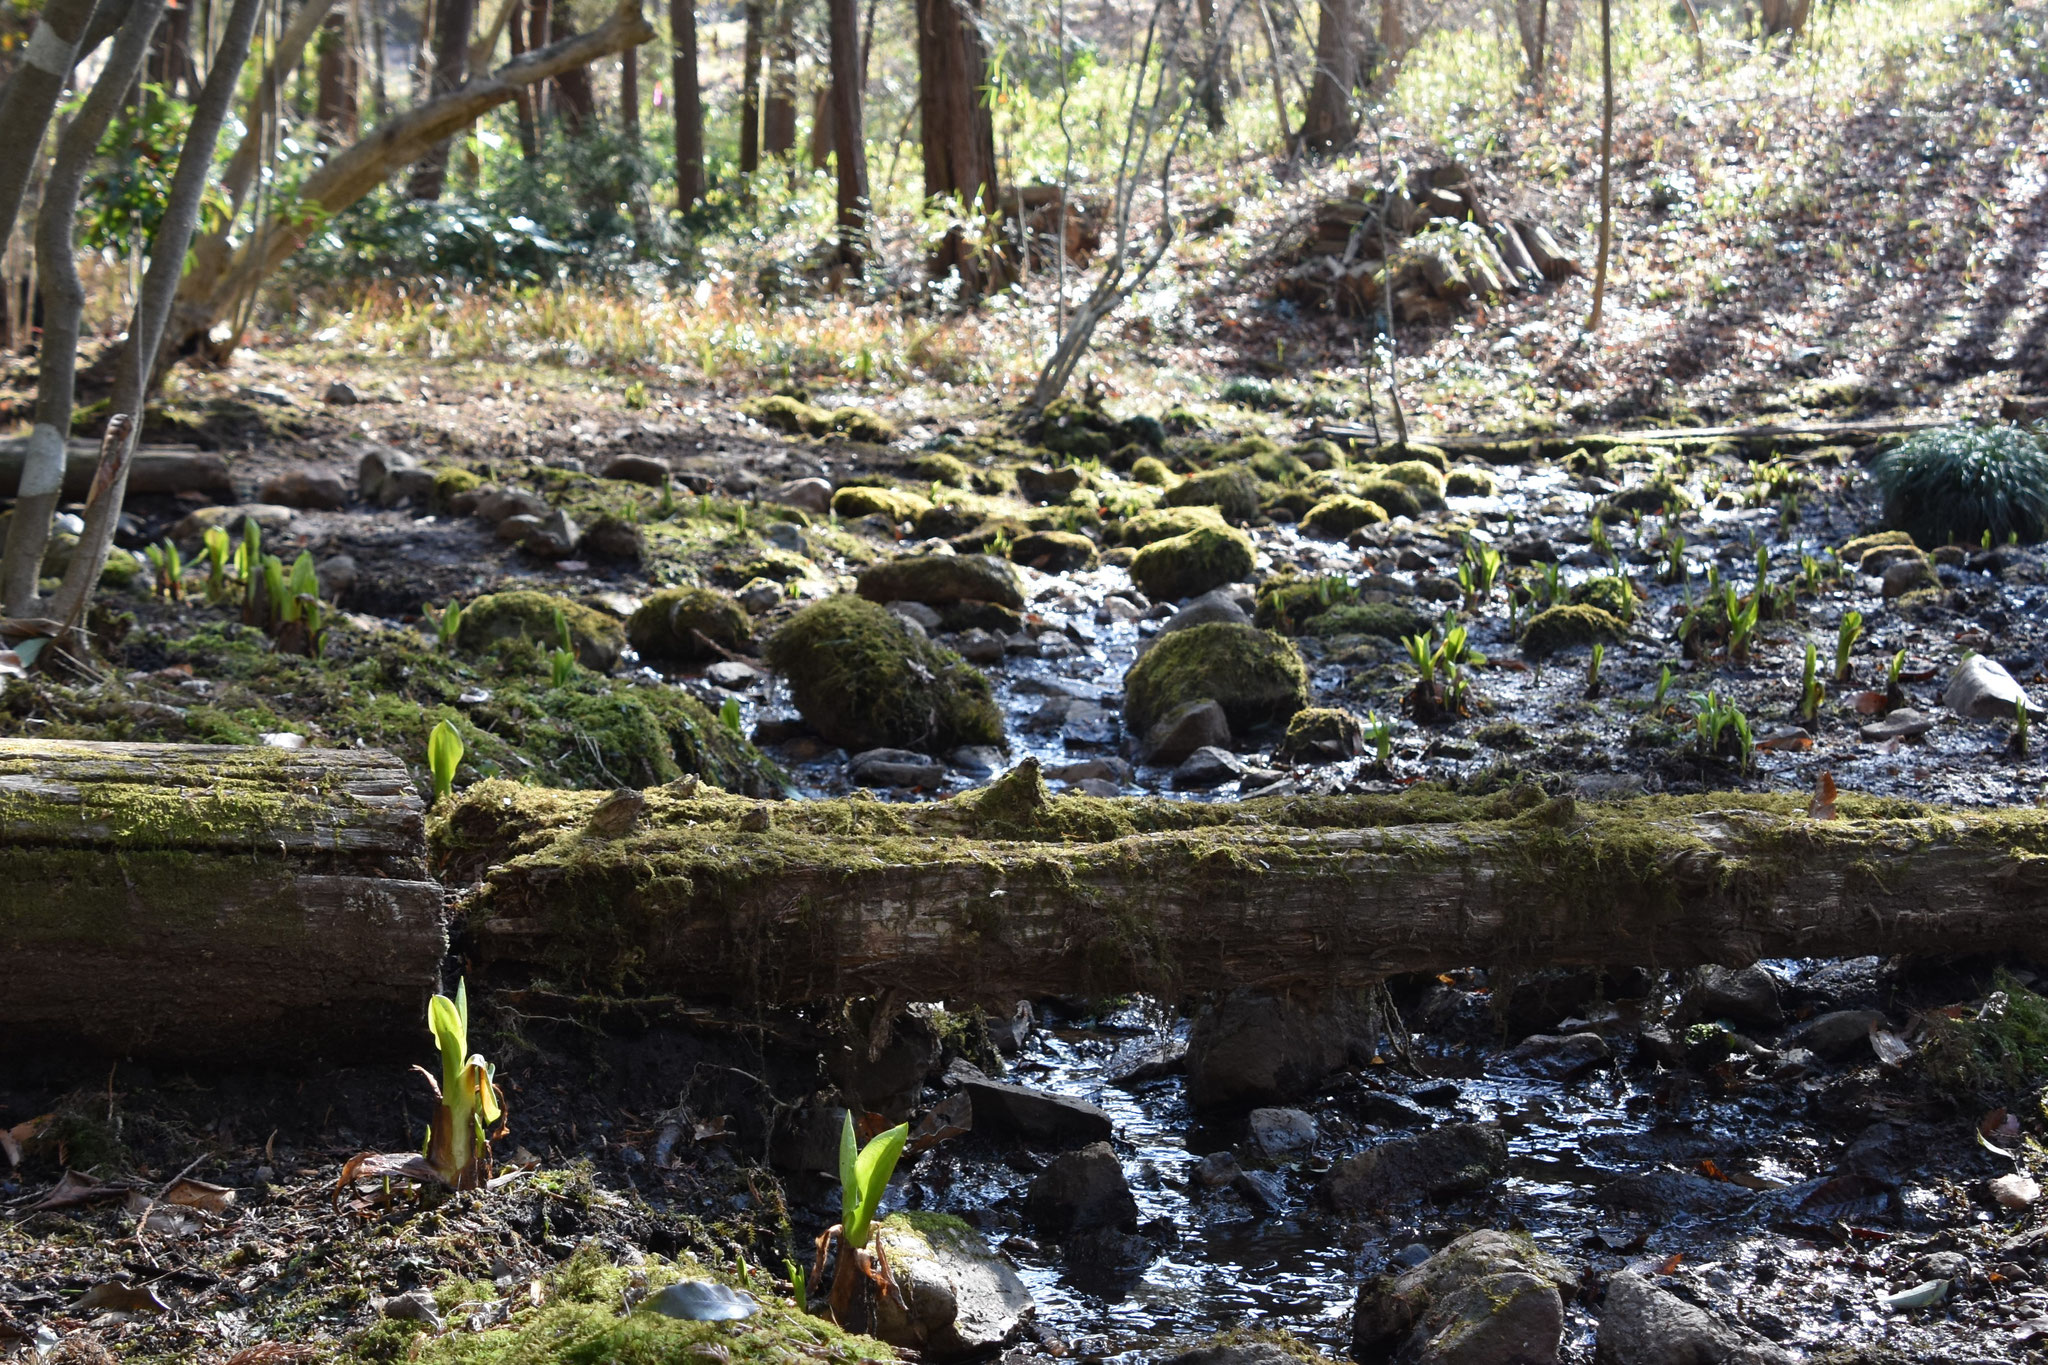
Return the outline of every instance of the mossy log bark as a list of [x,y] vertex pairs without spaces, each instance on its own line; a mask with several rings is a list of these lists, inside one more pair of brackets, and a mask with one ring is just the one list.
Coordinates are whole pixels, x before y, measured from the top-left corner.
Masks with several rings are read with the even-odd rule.
[[401,762],[375,751],[0,740],[0,1057],[28,1058],[59,1052],[197,1060],[335,1060],[416,1050],[447,941],[441,887],[426,875],[423,805]]
[[[133,493],[203,492],[232,499],[235,492],[226,460],[218,454],[199,452],[195,447],[145,446],[138,448],[131,460],[128,490]],[[80,440],[69,443],[61,497],[69,502],[86,498],[100,457],[98,443]],[[26,457],[25,441],[0,441],[0,498],[15,497]]]
[[1911,804],[1842,798],[1840,820],[1808,819],[1805,798],[1731,794],[1586,805],[1523,788],[1477,799],[1424,789],[1393,797],[1279,798],[1213,805],[1050,796],[1030,762],[989,789],[941,803],[908,807],[861,799],[773,805],[708,792],[655,789],[626,833],[590,816],[600,796],[489,782],[468,791],[432,828],[444,877],[471,884],[465,914],[479,966],[590,993],[671,993],[777,1003],[885,993],[904,999],[1003,1001],[1038,993],[1192,992],[1243,985],[1309,990],[1458,965],[1739,965],[1762,957],[2048,951],[2048,813],[2026,810],[1957,814]]

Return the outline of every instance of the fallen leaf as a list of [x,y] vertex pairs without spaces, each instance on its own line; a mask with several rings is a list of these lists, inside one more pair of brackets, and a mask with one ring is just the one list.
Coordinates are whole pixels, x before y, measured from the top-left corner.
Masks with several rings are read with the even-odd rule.
[[2001,1207],[2012,1210],[2020,1210],[2030,1207],[2041,1198],[2041,1187],[2038,1182],[2023,1174],[2008,1174],[1992,1180],[1989,1185],[1989,1191],[1992,1197]]
[[1884,713],[1887,702],[1887,693],[1873,691],[1863,691],[1852,695],[1851,704],[1856,712],[1863,715],[1875,715]]
[[208,1213],[223,1214],[235,1202],[236,1194],[233,1189],[188,1178],[179,1178],[161,1197],[162,1202],[196,1209]]
[[74,1207],[99,1201],[124,1198],[128,1192],[127,1187],[105,1183],[68,1169],[56,1186],[28,1206],[29,1211],[44,1211]]
[[1913,1056],[1914,1049],[1894,1032],[1880,1027],[1870,1031],[1870,1043],[1881,1064],[1892,1067],[1900,1067]]
[[1826,821],[1838,819],[1836,805],[1838,793],[1831,771],[1824,770],[1818,777],[1807,814],[1809,818]]
[[1697,1164],[1699,1173],[1713,1180],[1725,1182],[1729,1179],[1711,1158],[1704,1158]]
[[349,1159],[339,1177],[334,1190],[334,1199],[337,1204],[343,1191],[355,1180],[403,1178],[428,1183],[446,1184],[421,1153],[371,1153],[365,1152]]
[[1947,1279],[1939,1279],[1925,1282],[1910,1289],[1886,1296],[1880,1301],[1884,1307],[1893,1312],[1934,1306],[1944,1301],[1947,1297],[1950,1285]]
[[170,1311],[168,1306],[159,1300],[150,1286],[133,1286],[114,1281],[107,1281],[95,1286],[69,1307],[72,1312],[103,1311],[130,1313],[152,1312],[161,1313]]
[[1682,1252],[1675,1252],[1659,1263],[1656,1273],[1659,1275],[1668,1276],[1674,1273],[1685,1257]]
[[1759,750],[1774,752],[1803,752],[1811,749],[1813,742],[1811,735],[1795,728],[1788,728],[1757,740],[1754,747]]

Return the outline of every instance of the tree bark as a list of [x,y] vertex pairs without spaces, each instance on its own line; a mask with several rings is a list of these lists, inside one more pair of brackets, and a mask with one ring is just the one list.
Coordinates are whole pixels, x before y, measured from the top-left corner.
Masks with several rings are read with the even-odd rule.
[[650,789],[637,831],[609,840],[584,826],[601,793],[569,794],[491,780],[460,797],[436,853],[449,884],[483,883],[464,906],[479,967],[504,980],[536,970],[567,990],[669,992],[758,1003],[803,1002],[891,992],[900,998],[973,1002],[1042,994],[1189,993],[1243,986],[1282,989],[1359,985],[1396,973],[1459,967],[1741,965],[1765,957],[2048,952],[2048,817],[2033,809],[1969,813],[1844,797],[1838,821],[1807,819],[1805,797],[1732,794],[1582,805],[1525,787],[1478,799],[1424,791],[1389,797],[1292,798],[1214,806],[1051,797],[1030,761],[986,790],[916,807],[845,801],[766,804],[709,792],[688,797]]
[[0,994],[0,1028],[14,1057],[61,1053],[202,1062],[212,1059],[285,1063],[322,1057],[337,1063],[416,1051],[446,942],[441,888],[426,876],[422,802],[398,759],[373,751],[0,740],[0,941],[9,983]]
[[952,198],[968,222],[953,226],[935,249],[929,268],[936,279],[958,271],[963,296],[977,296],[990,285],[994,259],[981,248],[978,225],[994,212],[998,193],[992,112],[983,93],[988,82],[987,53],[978,24],[980,5],[973,0],[917,0],[920,121],[925,195],[928,202]]
[[[532,52],[543,50],[551,45],[552,0],[529,0],[527,51]],[[543,128],[552,114],[551,83],[544,82],[531,86],[529,93],[534,105],[536,119]]]
[[341,145],[354,140],[358,129],[358,72],[346,14],[332,13],[324,21],[318,47],[318,94],[316,120],[321,140],[328,145]]
[[1357,122],[1352,109],[1352,93],[1357,81],[1357,22],[1355,0],[1321,0],[1315,70],[1301,132],[1302,146],[1310,150],[1328,150],[1348,144],[1356,136]]
[[34,26],[18,67],[0,91],[0,129],[8,130],[0,143],[0,241],[10,235],[42,148],[45,130],[79,53],[80,41],[95,11],[95,0],[51,0]]
[[38,359],[38,392],[34,427],[22,450],[13,481],[18,498],[0,557],[0,607],[9,615],[25,615],[34,608],[43,556],[67,474],[66,450],[75,406],[77,359],[85,292],[76,267],[75,244],[77,201],[105,133],[148,58],[153,34],[162,16],[163,0],[136,0],[91,91],[60,138],[37,220],[36,251],[44,324]]
[[670,0],[671,35],[673,48],[672,76],[675,98],[675,153],[678,208],[685,213],[703,199],[706,187],[704,159],[704,132],[702,103],[698,72],[698,43],[693,0]]
[[[355,144],[340,151],[306,178],[299,197],[328,218],[353,204],[442,140],[524,89],[535,89],[564,70],[576,68],[654,36],[635,0],[621,0],[605,24],[592,31],[527,54],[441,98],[387,121]],[[219,360],[232,352],[236,338],[214,347],[206,335],[248,291],[253,291],[304,242],[309,227],[287,211],[272,214],[242,239],[231,256],[186,276],[174,321],[164,340],[166,358],[201,351]]]
[[628,47],[620,55],[620,121],[621,131],[629,146],[637,148],[641,137],[640,106],[637,47]]
[[1391,80],[1392,71],[1405,54],[1409,42],[1404,4],[1406,0],[1380,0],[1379,19],[1379,40],[1382,51],[1381,62],[1385,79]]
[[1227,37],[1219,31],[1215,11],[1215,0],[1198,0],[1198,13],[1203,39],[1202,65],[1196,72],[1197,97],[1202,104],[1206,126],[1213,133],[1222,131],[1226,124],[1226,105],[1232,80]]
[[[521,85],[514,93],[515,121],[523,160],[530,163],[538,159],[539,149],[536,109],[537,90],[533,87]],[[509,33],[510,56],[515,62],[527,53],[525,16],[522,12],[512,15]]]
[[[475,20],[476,0],[435,0],[434,62],[429,96],[441,96],[457,90],[466,80],[468,52]],[[423,201],[437,201],[443,193],[452,138],[436,144],[415,166],[409,185],[410,198]]]
[[797,110],[795,77],[794,0],[780,0],[776,7],[774,38],[769,47],[767,89],[763,119],[763,150],[765,155],[782,156],[794,151],[797,135]]
[[[227,462],[221,455],[189,447],[157,446],[138,448],[131,461],[129,491],[152,494],[203,493],[225,502],[234,500],[234,488]],[[67,443],[62,473],[61,501],[80,501],[86,498],[97,463],[99,443],[74,439]],[[17,496],[31,438],[0,441],[0,499]]]
[[[568,67],[553,77],[563,121],[571,135],[580,134],[595,124],[596,118],[595,96],[589,74],[588,63]],[[565,8],[557,5],[552,11],[550,34],[553,45],[571,42],[578,36],[573,23]]]
[[1611,248],[1612,214],[1612,193],[1611,170],[1614,106],[1612,49],[1611,0],[1600,0],[1601,48],[1603,95],[1600,135],[1600,214],[1593,300],[1587,324],[1587,331],[1597,331],[1602,322]]
[[840,259],[850,270],[862,270],[871,253],[868,229],[870,203],[864,134],[862,72],[863,68],[857,0],[827,0],[830,53],[833,146],[837,184],[837,215]]
[[741,76],[738,164],[741,174],[751,175],[759,169],[761,141],[761,97],[764,31],[763,0],[746,0],[744,7],[744,35]]

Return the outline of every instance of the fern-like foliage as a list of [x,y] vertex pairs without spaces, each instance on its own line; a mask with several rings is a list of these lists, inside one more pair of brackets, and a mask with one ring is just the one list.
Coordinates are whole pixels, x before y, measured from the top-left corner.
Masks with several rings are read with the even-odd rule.
[[1977,544],[1988,531],[1992,543],[2003,543],[2015,534],[2020,542],[2033,543],[2048,537],[2048,452],[2037,437],[2017,427],[1956,425],[1915,436],[1881,458],[1872,471],[1885,497],[1885,516],[1888,526],[1908,532],[1923,549],[1951,542]]

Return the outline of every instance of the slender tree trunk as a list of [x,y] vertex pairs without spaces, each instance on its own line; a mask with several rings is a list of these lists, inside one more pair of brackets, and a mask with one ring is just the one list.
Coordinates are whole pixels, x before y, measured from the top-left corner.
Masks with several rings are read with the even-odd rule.
[[191,8],[185,4],[167,9],[155,37],[155,48],[146,77],[160,85],[172,96],[190,101],[196,92],[197,78],[193,65],[190,41]]
[[[1197,78],[1197,97],[1201,102],[1207,127],[1211,133],[1220,132],[1226,125],[1226,106],[1231,80],[1228,46],[1218,29],[1214,0],[1198,0],[1198,14],[1204,41],[1203,65]],[[1214,59],[1208,57],[1213,51]]]
[[[467,78],[467,62],[472,30],[475,22],[476,0],[435,0],[434,64],[430,89],[432,97],[456,90]],[[409,183],[409,194],[414,200],[433,201],[440,199],[444,189],[451,140],[437,146],[415,167]]]
[[1356,137],[1357,123],[1352,110],[1352,94],[1357,82],[1356,42],[1358,30],[1355,0],[1320,0],[1315,70],[1301,134],[1302,146],[1312,150],[1329,150],[1349,143]]
[[[514,99],[517,133],[523,159],[529,163],[535,162],[539,154],[535,109],[537,91],[534,87],[522,86],[514,93]],[[516,61],[528,51],[524,9],[512,16],[509,34],[511,58]]]
[[813,117],[809,147],[809,158],[813,170],[823,170],[830,166],[836,145],[834,126],[835,95],[828,77],[828,84],[813,93]]
[[741,80],[738,163],[741,174],[750,175],[759,170],[761,139],[761,98],[764,26],[763,0],[746,0],[744,7],[744,37]]
[[1282,54],[1269,7],[1269,0],[1254,0],[1262,27],[1267,49],[1269,71],[1276,112],[1276,119],[1280,146],[1284,149],[1290,147],[1293,141],[1282,69]]
[[703,199],[706,190],[703,111],[698,72],[698,42],[693,0],[670,0],[670,19],[673,50],[672,73],[675,101],[675,149],[677,201],[679,210],[686,213]]
[[[580,134],[595,124],[596,118],[595,98],[587,65],[566,70],[555,78],[555,86],[559,99],[563,122],[572,135]],[[578,35],[570,16],[562,6],[555,6],[551,16],[551,40],[555,43],[571,41]]]
[[33,28],[19,65],[0,91],[0,163],[0,241],[11,233],[28,185],[42,151],[45,130],[75,62],[81,39],[95,11],[95,0],[51,0]]
[[[952,197],[976,224],[995,211],[997,190],[993,119],[984,91],[988,80],[986,49],[978,27],[979,5],[970,0],[917,0],[920,129],[923,153],[924,192],[928,202]],[[930,268],[935,279],[957,270],[964,295],[977,295],[988,286],[991,261],[978,246],[980,231],[968,232],[969,226],[954,225],[934,251]]]
[[384,17],[386,0],[368,0],[371,16],[371,40],[373,47],[373,103],[376,120],[380,123],[389,116],[388,82],[387,31]]
[[358,73],[346,14],[332,13],[324,22],[318,46],[318,98],[316,120],[322,142],[331,145],[342,145],[354,140],[358,129],[357,85]]
[[110,403],[110,414],[130,416],[132,426],[123,449],[104,465],[86,505],[84,529],[56,598],[54,615],[69,631],[77,629],[106,561],[125,494],[130,454],[141,427],[145,399],[207,188],[220,131],[230,113],[263,0],[235,0],[207,79],[195,103],[163,213],[151,242],[149,265]]
[[870,206],[864,132],[861,74],[863,66],[856,0],[827,0],[832,80],[833,125],[840,238],[839,251],[843,263],[856,271],[863,268],[870,254],[868,219]]
[[62,489],[75,400],[78,346],[85,295],[76,267],[74,244],[78,198],[102,139],[148,59],[164,0],[136,0],[89,95],[60,137],[37,222],[36,251],[44,321],[39,359],[36,415],[17,487],[17,500],[0,562],[0,608],[9,616],[28,616],[34,609],[41,563]]
[[620,54],[620,120],[622,133],[630,146],[637,148],[641,137],[640,100],[637,47],[630,47]]
[[1588,331],[1598,331],[1602,321],[1611,247],[1612,213],[1611,157],[1614,111],[1611,30],[1611,0],[1600,0],[1603,95],[1600,150],[1600,202],[1601,212],[1592,309],[1587,323]]
[[[527,50],[531,52],[546,48],[551,43],[552,8],[553,0],[529,0],[529,31]],[[531,86],[529,90],[538,129],[543,136],[554,109],[552,81]]]
[[797,0],[778,0],[775,11],[774,37],[769,47],[767,88],[763,120],[763,150],[766,155],[783,156],[794,150],[797,138],[797,100],[795,66],[796,56],[793,10]]
[[1382,50],[1382,83],[1391,81],[1394,68],[1405,55],[1408,45],[1405,5],[1405,0],[1380,0],[1380,26],[1379,39]]

